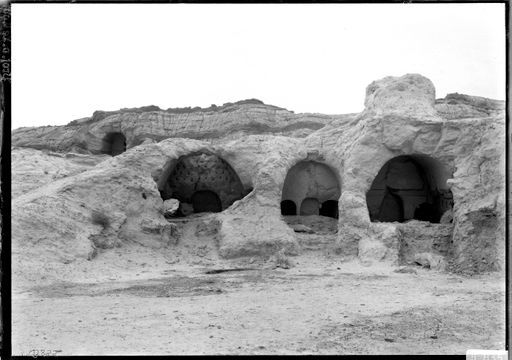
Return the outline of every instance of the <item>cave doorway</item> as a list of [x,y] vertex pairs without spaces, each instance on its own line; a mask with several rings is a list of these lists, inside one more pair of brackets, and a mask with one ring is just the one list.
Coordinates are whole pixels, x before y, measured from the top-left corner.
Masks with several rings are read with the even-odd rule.
[[427,156],[417,155],[402,155],[390,160],[382,167],[373,181],[370,190],[365,194],[371,222],[402,222],[413,219],[439,223],[442,214],[453,207],[453,197],[448,187],[446,180],[452,177],[451,172],[436,160]]
[[300,209],[300,215],[305,215],[303,216],[312,215],[319,215],[319,210],[320,204],[317,198],[307,198],[302,201],[302,203]]
[[396,194],[393,189],[386,187],[385,194],[380,205],[378,214],[377,218],[382,222],[395,222],[393,221],[404,222],[404,215],[403,204],[402,200],[400,196]]
[[192,196],[192,204],[194,213],[209,212],[222,212],[222,206],[221,201],[219,197],[215,192],[207,190],[204,190],[195,192]]
[[253,189],[249,186],[245,188],[236,172],[227,162],[213,154],[200,152],[186,155],[168,162],[159,176],[155,178],[162,200],[175,199],[179,200],[179,207],[178,216],[185,216],[201,212],[220,212],[231,206],[234,202],[243,198]]
[[[314,245],[321,247],[335,239],[338,228],[338,203],[341,193],[341,187],[337,172],[327,165],[317,161],[305,160],[297,163],[289,169],[284,181],[281,198],[281,212],[282,220],[286,223],[297,233],[302,233],[296,237],[300,244],[309,249],[318,238],[318,234],[327,236],[322,238],[326,243]],[[287,212],[293,206],[293,211]]]
[[[340,184],[337,176],[333,170],[325,164],[315,161],[306,160],[296,163],[288,172],[284,182],[281,199],[282,203],[286,201],[293,202],[298,208],[299,215],[318,215],[332,217],[336,217],[338,201],[341,194]],[[281,205],[282,215],[287,215],[283,210],[283,205]],[[323,210],[321,210],[320,204],[322,204]]]
[[328,200],[324,202],[323,202],[318,213],[322,216],[330,217],[333,218],[338,219],[339,215],[338,205],[338,201],[334,200]]
[[126,151],[126,137],[120,132],[112,132],[106,134],[102,141],[102,153],[107,154],[112,156],[116,156]]
[[297,215],[297,208],[295,202],[291,200],[283,200],[281,203],[281,214],[287,216]]

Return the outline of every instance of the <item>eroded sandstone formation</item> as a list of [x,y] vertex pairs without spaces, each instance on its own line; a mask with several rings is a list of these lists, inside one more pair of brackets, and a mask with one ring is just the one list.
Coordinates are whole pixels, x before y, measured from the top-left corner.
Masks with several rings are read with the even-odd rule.
[[[64,126],[50,126],[17,129],[12,134],[12,145],[59,151],[67,151],[101,153],[108,153],[112,146],[112,136],[123,135],[126,149],[139,145],[146,141],[159,141],[171,137],[209,140],[229,137],[237,138],[244,135],[266,133],[305,136],[329,123],[334,117],[320,114],[297,114],[282,108],[264,104],[258,100],[245,100],[234,103],[229,103],[219,107],[174,109],[162,110],[155,106],[151,106],[135,109],[125,109],[110,112],[100,111],[95,112],[92,117],[75,120]],[[341,117],[351,118],[350,114]]]
[[366,195],[367,202],[371,221],[391,222],[396,221],[401,222],[413,219],[439,223],[443,214],[447,211],[451,211],[453,204],[453,198],[446,181],[453,176],[443,165],[431,158],[417,155],[402,155],[389,160],[379,171]]
[[339,182],[334,172],[326,165],[319,162],[311,161],[302,161],[293,166],[287,173],[283,187],[281,208],[288,206],[290,210],[294,208],[296,210],[282,215],[312,215],[329,214],[329,208],[332,201],[336,202],[340,195],[340,189]]
[[187,208],[183,205],[188,204],[194,212],[219,212],[227,208],[235,201],[240,199],[252,189],[244,189],[243,185],[235,171],[223,160],[214,154],[200,153],[187,155],[175,161],[170,161],[162,173],[156,181],[163,200],[174,198],[180,201],[180,210],[183,216],[187,214]]
[[[175,198],[184,203],[194,203],[194,193],[200,192],[204,203],[214,203],[217,195],[220,206],[206,205],[201,211],[216,211],[215,229],[218,253],[225,257],[268,255],[282,250],[292,255],[302,251],[295,234],[282,215],[317,214],[338,218],[336,250],[343,258],[358,257],[364,264],[381,261],[397,264],[430,254],[432,258],[444,260],[450,271],[477,272],[503,270],[505,248],[504,225],[505,124],[503,102],[457,94],[436,101],[434,85],[422,75],[410,74],[400,77],[388,77],[368,85],[364,111],[344,116],[301,115],[254,101],[231,104],[218,108],[180,110],[173,113],[154,109],[106,113],[62,127],[20,129],[13,132],[13,145],[64,151],[101,152],[102,140],[109,132],[121,132],[126,139],[126,151],[78,174],[54,181],[14,198],[12,208],[13,255],[18,256],[44,256],[47,262],[92,258],[98,247],[122,246],[126,242],[136,242],[146,246],[171,248],[181,238],[175,224],[164,218],[163,200]],[[94,212],[104,213],[106,220],[90,218]]]

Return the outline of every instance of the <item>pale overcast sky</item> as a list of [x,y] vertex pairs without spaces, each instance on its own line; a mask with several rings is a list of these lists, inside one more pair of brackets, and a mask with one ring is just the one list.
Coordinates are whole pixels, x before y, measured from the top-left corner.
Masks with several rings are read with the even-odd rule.
[[60,125],[75,119],[90,116],[96,110],[116,110],[120,108],[156,105],[162,108],[211,105],[253,98],[297,112],[313,112],[339,114],[363,111],[366,85],[387,75],[398,76],[408,73],[419,73],[431,79],[436,87],[436,97],[444,97],[447,93],[456,92],[498,99],[505,99],[505,23],[504,4],[437,4],[258,4],[254,5],[152,4],[12,4],[12,129],[25,126]]

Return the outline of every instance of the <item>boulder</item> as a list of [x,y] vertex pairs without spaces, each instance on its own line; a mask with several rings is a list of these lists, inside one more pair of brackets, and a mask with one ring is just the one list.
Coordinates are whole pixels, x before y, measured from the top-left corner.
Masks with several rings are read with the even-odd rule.
[[165,200],[163,204],[163,208],[164,216],[172,217],[172,216],[176,215],[176,211],[177,213],[179,206],[180,208],[180,204],[179,200],[175,199],[167,199],[169,200]]
[[377,81],[372,82],[366,89],[365,110],[375,115],[395,114],[397,113],[408,114],[422,114],[434,117],[437,114],[434,107],[435,103],[435,89],[433,84],[430,80],[423,76],[418,74],[408,74],[400,77],[395,77],[389,76]]

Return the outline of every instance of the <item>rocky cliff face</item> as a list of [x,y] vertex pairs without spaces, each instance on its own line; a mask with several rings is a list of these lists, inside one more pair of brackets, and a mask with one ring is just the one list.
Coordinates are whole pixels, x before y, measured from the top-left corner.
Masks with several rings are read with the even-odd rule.
[[95,112],[92,117],[74,121],[64,126],[53,126],[15,129],[12,134],[12,145],[57,151],[73,151],[97,153],[103,153],[105,137],[111,133],[122,133],[126,139],[126,147],[130,148],[139,145],[145,141],[159,141],[170,137],[208,140],[228,137],[234,133],[237,137],[245,135],[262,133],[279,134],[299,133],[305,136],[332,121],[333,117],[319,114],[295,114],[285,109],[265,104],[257,100],[247,100],[226,104],[220,107],[160,110],[156,106],[107,112]]
[[[450,95],[445,99],[436,101],[433,83],[419,75],[410,74],[397,78],[387,77],[368,86],[364,111],[359,114],[343,116],[297,115],[285,110],[253,102],[227,105],[223,110],[213,109],[176,113],[161,111],[121,111],[61,127],[21,129],[13,133],[13,144],[39,148],[43,147],[67,151],[78,148],[99,153],[102,136],[108,131],[122,131],[126,136],[128,150],[120,155],[108,158],[89,169],[77,169],[74,174],[25,191],[12,200],[13,255],[22,260],[25,256],[43,258],[46,263],[93,259],[98,247],[123,246],[127,241],[158,248],[171,247],[181,236],[163,216],[162,187],[180,159],[192,154],[214,155],[226,162],[238,177],[241,189],[250,190],[216,216],[219,255],[226,257],[268,255],[284,249],[290,255],[301,251],[296,235],[281,216],[280,204],[287,176],[294,167],[301,162],[322,164],[334,175],[328,179],[315,179],[318,173],[309,166],[304,167],[316,188],[304,185],[304,196],[316,196],[320,201],[338,199],[338,233],[335,246],[341,257],[359,257],[363,263],[382,261],[395,264],[413,259],[419,254],[429,253],[443,257],[452,271],[469,272],[503,270],[505,246],[504,227],[505,122],[503,102],[460,95]],[[400,156],[406,157],[420,169],[424,180],[410,182],[407,189],[386,188],[387,193],[394,193],[397,200],[372,204],[383,211],[396,212],[419,193],[428,206],[443,201],[451,207],[453,222],[440,224],[414,220],[410,223],[371,221],[366,197],[376,177],[387,162]],[[298,136],[282,135],[285,128],[306,131]],[[300,171],[292,171],[294,179],[302,176]],[[98,219],[95,213],[104,214],[104,220]],[[155,140],[170,137],[157,143],[143,139]],[[425,242],[417,236],[424,233]]]
[[465,94],[452,93],[454,94],[449,94],[443,99],[436,100],[435,106],[436,110],[442,117],[447,119],[468,118],[493,117],[504,117],[504,102],[481,97],[464,95]]
[[[445,183],[453,195],[454,225],[451,248],[453,268],[462,271],[480,271],[501,269],[504,263],[504,238],[502,232],[504,228],[504,119],[502,115],[479,118],[465,118],[470,112],[467,104],[460,104],[460,112],[447,120],[436,109],[433,94],[434,90],[431,83],[414,74],[391,80],[387,78],[377,85],[380,92],[373,98],[367,98],[367,107],[361,115],[358,125],[352,128],[354,141],[333,150],[344,160],[342,176],[343,187],[340,199],[340,223],[340,245],[343,250],[358,247],[358,252],[365,253],[360,240],[366,239],[363,247],[381,247],[378,257],[393,259],[397,252],[389,250],[400,246],[400,233],[394,225],[370,222],[365,199],[372,182],[382,166],[389,160],[402,155],[422,156],[422,167],[441,183]],[[408,99],[407,107],[396,106],[398,99],[407,96],[403,89],[413,86],[419,83]],[[490,218],[487,226],[482,227],[477,223],[483,218]],[[325,129],[309,136],[314,138]]]

